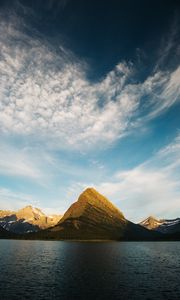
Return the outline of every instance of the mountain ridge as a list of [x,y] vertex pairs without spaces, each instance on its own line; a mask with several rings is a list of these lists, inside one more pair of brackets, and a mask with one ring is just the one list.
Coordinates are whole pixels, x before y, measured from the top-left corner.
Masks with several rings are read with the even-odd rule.
[[121,211],[105,197],[99,193],[93,188],[88,188],[81,193],[77,201],[73,203],[65,213],[63,217],[58,224],[51,228],[40,232],[35,235],[31,235],[31,238],[36,238],[62,240],[132,240],[144,240],[155,239],[160,235],[157,233],[153,233],[139,225],[133,223],[126,219]]
[[158,219],[152,216],[149,216],[149,217],[139,223],[142,226],[150,230],[154,230],[161,233],[166,234],[173,234],[177,232],[180,232],[180,218],[170,219]]
[[26,206],[17,211],[0,210],[0,226],[9,231],[13,232],[17,234],[23,234],[29,232],[33,232],[48,228],[49,227],[56,225],[62,216],[58,215],[55,215],[47,216],[38,208],[29,205]]
[[[124,214],[108,199],[93,188],[87,188],[82,192],[78,198],[67,210],[61,219],[54,225],[47,228],[43,227],[39,231],[39,228],[33,232],[25,231],[24,234],[14,236],[14,238],[27,239],[57,240],[105,240],[130,241],[171,240],[180,239],[180,230],[162,233],[155,228],[163,221],[150,216],[139,224],[135,224],[125,218]],[[35,219],[35,224],[28,224],[28,226],[34,226],[43,219],[46,220],[46,216],[40,209],[34,208],[31,206],[26,206],[26,207],[18,211],[16,215],[11,215],[12,211],[4,211],[4,214],[6,214],[6,218],[19,217],[19,221],[27,225],[27,218],[24,223],[23,217],[25,212],[29,221],[31,221],[32,214]],[[6,231],[0,230],[0,237],[8,235]],[[176,219],[177,224],[173,224],[179,226],[179,218]],[[0,211],[0,218],[3,215],[3,211]],[[149,225],[152,228],[148,228],[148,223]],[[0,227],[2,223],[0,219]],[[11,219],[10,224],[13,223]]]

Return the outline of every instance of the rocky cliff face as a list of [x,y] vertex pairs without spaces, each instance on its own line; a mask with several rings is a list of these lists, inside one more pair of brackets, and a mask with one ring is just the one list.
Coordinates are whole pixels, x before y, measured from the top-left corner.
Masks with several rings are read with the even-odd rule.
[[23,208],[16,212],[14,211],[5,211],[1,210],[0,213],[0,226],[9,231],[22,234],[22,233],[33,232],[50,227],[56,225],[61,218],[61,216],[59,215],[46,216],[40,209],[32,207],[33,206],[25,206],[27,207]]

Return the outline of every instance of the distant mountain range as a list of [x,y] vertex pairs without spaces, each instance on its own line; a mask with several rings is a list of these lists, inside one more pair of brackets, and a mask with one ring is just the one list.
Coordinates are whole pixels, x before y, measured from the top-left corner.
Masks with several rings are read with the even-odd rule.
[[[135,224],[125,218],[122,212],[113,205],[109,200],[92,188],[87,188],[79,197],[77,201],[71,205],[65,213],[63,217],[59,216],[46,217],[39,209],[29,206],[15,213],[0,211],[0,225],[3,226],[2,233],[0,230],[0,237],[4,239],[7,234],[7,238],[12,238],[8,234],[13,231],[15,235],[14,238],[33,239],[62,240],[167,240],[180,239],[179,219],[171,220],[157,220],[154,218],[150,217],[143,221],[139,224]],[[166,230],[165,231],[165,227],[170,229]]]
[[18,234],[22,234],[30,232],[36,232],[43,229],[54,226],[58,223],[62,216],[58,215],[46,216],[40,209],[32,207],[33,206],[27,206],[17,211],[8,211],[0,210],[0,226],[7,230],[8,231],[13,232]]
[[172,219],[157,219],[151,216],[149,217],[143,221],[139,223],[142,226],[150,230],[154,230],[164,234],[173,234],[179,232],[180,232],[180,218]]

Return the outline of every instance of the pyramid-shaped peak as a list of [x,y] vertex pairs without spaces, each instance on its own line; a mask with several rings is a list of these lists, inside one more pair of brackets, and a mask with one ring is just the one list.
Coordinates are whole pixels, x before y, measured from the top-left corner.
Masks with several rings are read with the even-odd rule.
[[89,187],[85,189],[82,193],[82,194],[87,193],[98,193],[98,192],[95,188],[91,187]]
[[96,197],[100,197],[98,198],[102,197],[105,198],[104,196],[99,193],[96,189],[92,187],[89,187],[85,189],[80,195],[78,199],[78,200],[82,197],[86,197],[90,196],[93,197],[91,196]]
[[91,204],[98,204],[98,202],[102,203],[102,202],[110,204],[114,207],[114,206],[106,197],[99,193],[96,189],[92,188],[88,188],[84,190],[80,195],[77,202],[82,202],[86,203],[84,202]]
[[114,204],[113,204],[104,196],[98,192],[95,188],[91,187],[85,189],[80,195],[78,199],[77,203],[79,202],[80,203],[89,204],[94,206],[101,207],[103,206],[114,211],[118,211],[119,212],[118,208],[116,208]]
[[60,222],[63,222],[65,219],[70,218],[75,218],[85,215],[90,206],[91,207],[95,208],[99,211],[103,211],[110,215],[116,215],[118,219],[119,218],[125,219],[122,213],[105,197],[93,188],[86,188],[80,195],[77,201],[71,205],[69,209],[66,212]]

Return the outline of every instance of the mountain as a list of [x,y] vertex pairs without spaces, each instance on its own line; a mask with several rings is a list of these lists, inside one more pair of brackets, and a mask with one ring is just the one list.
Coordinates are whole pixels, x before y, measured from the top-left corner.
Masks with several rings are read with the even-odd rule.
[[140,222],[139,224],[144,227],[150,230],[153,230],[157,228],[161,225],[160,221],[152,216],[149,216],[148,218]]
[[28,206],[16,212],[14,211],[0,211],[0,238],[36,239],[59,240],[131,240],[129,241],[135,240],[139,241],[148,240],[180,240],[180,218],[172,220],[160,220],[150,217],[143,221],[139,224],[135,224],[126,219],[122,212],[117,208],[105,197],[99,193],[93,188],[87,188],[79,197],[77,201],[72,204],[62,217],[58,215],[52,216],[46,216],[40,209]]
[[151,216],[139,223],[142,226],[150,230],[154,230],[164,234],[174,234],[179,232],[180,234],[180,218],[172,219],[159,219],[159,220]]
[[27,206],[15,212],[16,211],[6,211],[0,210],[0,226],[7,230],[8,231],[13,232],[19,234],[23,234],[29,232],[35,232],[56,225],[61,218],[62,216],[58,215],[46,216],[40,209],[32,207],[33,206]]
[[81,194],[76,202],[71,205],[57,225],[47,230],[42,231],[36,234],[27,235],[30,238],[55,239],[70,239],[83,240],[147,240],[159,238],[159,234],[155,232],[155,233],[148,230],[139,225],[133,223],[129,221],[124,217],[123,213],[118,210],[109,200],[92,188],[88,188]]

